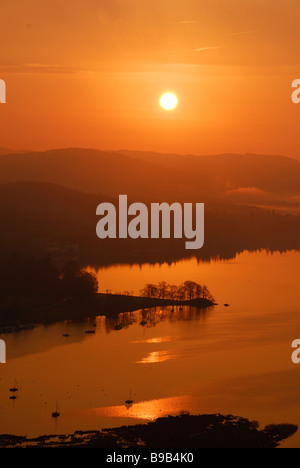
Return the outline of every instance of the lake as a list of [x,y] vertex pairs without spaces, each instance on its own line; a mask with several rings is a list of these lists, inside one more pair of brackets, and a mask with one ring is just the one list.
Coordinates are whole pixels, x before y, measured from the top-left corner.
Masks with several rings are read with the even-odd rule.
[[[67,433],[77,430],[91,430],[149,421],[163,415],[187,411],[194,413],[229,413],[260,421],[262,426],[273,423],[289,423],[300,424],[300,367],[291,362],[291,342],[300,337],[300,297],[299,278],[300,252],[273,253],[261,252],[252,253],[245,252],[231,261],[214,261],[210,263],[199,263],[194,259],[170,265],[116,266],[97,270],[101,292],[108,290],[115,292],[130,291],[137,293],[147,282],[156,283],[164,280],[172,284],[179,284],[189,279],[207,285],[220,305],[203,311],[187,307],[173,311],[169,308],[153,311],[138,312],[119,318],[125,326],[117,332],[114,328],[116,322],[100,317],[80,323],[63,322],[9,335],[0,335],[7,343],[7,364],[0,366],[0,433],[33,436],[44,434]],[[300,447],[300,432],[282,445]],[[16,401],[11,401],[9,390],[16,382],[19,388]],[[50,418],[58,403],[62,415],[57,421]],[[127,399],[135,400],[132,406],[124,404]],[[87,335],[86,330],[95,330],[95,334]],[[148,321],[145,327],[140,324],[144,318]]]

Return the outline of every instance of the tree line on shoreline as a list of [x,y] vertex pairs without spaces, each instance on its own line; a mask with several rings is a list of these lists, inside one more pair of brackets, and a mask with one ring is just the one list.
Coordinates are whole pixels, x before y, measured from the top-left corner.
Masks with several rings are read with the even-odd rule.
[[216,301],[206,285],[202,285],[193,281],[186,281],[182,284],[178,286],[169,284],[164,281],[157,284],[146,284],[144,288],[139,292],[142,297],[159,299],[175,301],[191,301],[197,299],[205,299],[214,302]]
[[27,257],[20,254],[12,254],[8,261],[0,263],[0,300],[6,297],[18,298],[27,297],[38,297],[46,299],[72,298],[79,301],[88,299],[98,292],[98,282],[96,276],[80,268],[76,261],[68,261],[62,269],[59,269],[53,265],[49,257],[39,259],[32,257]]
[[[0,311],[18,308],[31,308],[35,305],[41,305],[59,300],[74,299],[77,304],[81,302],[85,304],[89,301],[93,301],[99,289],[99,284],[95,275],[81,268],[76,261],[68,261],[63,268],[59,269],[53,265],[49,257],[39,259],[32,257],[27,257],[20,254],[14,254],[6,261],[0,262]],[[186,281],[178,286],[163,281],[157,284],[147,284],[140,292],[140,297],[176,301],[191,301],[197,299],[203,299],[214,302],[214,298],[206,285],[202,285],[192,281]],[[127,291],[120,295],[127,296],[134,295]],[[112,294],[108,290],[105,294]]]

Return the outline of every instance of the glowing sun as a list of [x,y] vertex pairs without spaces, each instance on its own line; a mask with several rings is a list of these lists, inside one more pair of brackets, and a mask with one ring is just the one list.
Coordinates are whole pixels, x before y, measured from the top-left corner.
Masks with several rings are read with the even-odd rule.
[[163,109],[167,111],[169,111],[173,110],[177,107],[178,103],[178,99],[176,95],[173,93],[166,93],[162,95],[160,99],[160,104]]

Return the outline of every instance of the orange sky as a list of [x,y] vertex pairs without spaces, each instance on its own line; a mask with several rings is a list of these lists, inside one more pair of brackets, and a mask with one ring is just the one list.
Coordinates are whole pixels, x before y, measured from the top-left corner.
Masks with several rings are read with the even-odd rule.
[[[21,149],[44,149],[69,146],[94,147],[102,149],[138,149],[185,153],[253,152],[283,154],[300,157],[300,141],[297,137],[300,118],[300,107],[291,103],[292,80],[300,77],[299,50],[300,30],[299,26],[300,4],[298,0],[134,0],[2,0],[0,8],[0,77],[7,83],[7,104],[0,106],[0,146]],[[169,90],[174,91],[179,97],[179,107],[173,113],[166,113],[158,105],[160,94]]]

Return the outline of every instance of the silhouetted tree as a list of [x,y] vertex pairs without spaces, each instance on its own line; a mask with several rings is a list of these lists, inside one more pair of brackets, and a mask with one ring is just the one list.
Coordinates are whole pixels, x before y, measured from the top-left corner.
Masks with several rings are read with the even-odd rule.
[[184,286],[182,285],[178,287],[177,292],[177,299],[181,301],[185,300],[186,298],[186,290]]
[[202,289],[202,295],[201,297],[205,299],[210,300],[213,302],[214,302],[214,299],[207,286],[205,284]]
[[169,285],[167,291],[167,295],[170,300],[177,300],[178,294],[178,287],[175,285]]
[[192,281],[186,281],[183,285],[186,291],[187,298],[188,300],[192,300],[196,298],[197,287],[198,287],[197,283],[196,283]]
[[158,288],[156,285],[150,284],[146,284],[144,288],[141,291],[141,295],[142,297],[153,298],[157,298],[158,296]]
[[72,260],[71,260],[66,263],[61,272],[61,278],[65,280],[66,280],[69,278],[73,278],[80,273],[80,269],[79,265],[76,261]]
[[191,301],[195,299],[206,299],[214,302],[214,298],[208,289],[205,285],[203,286],[195,282],[191,281],[186,281],[185,283],[179,286],[169,284],[165,282],[161,282],[157,285],[151,284],[146,284],[144,288],[141,290],[140,295],[144,297],[153,298],[166,299],[184,301]]
[[196,298],[201,298],[203,293],[203,287],[199,284],[197,284],[195,290]]
[[165,299],[167,298],[168,290],[168,285],[165,281],[158,283],[158,295],[159,299]]
[[99,285],[97,279],[95,275],[88,272],[80,269],[76,262],[68,262],[62,270],[61,275],[61,279],[63,287],[64,292],[69,295],[73,298],[77,299],[86,299],[92,296],[98,292]]

